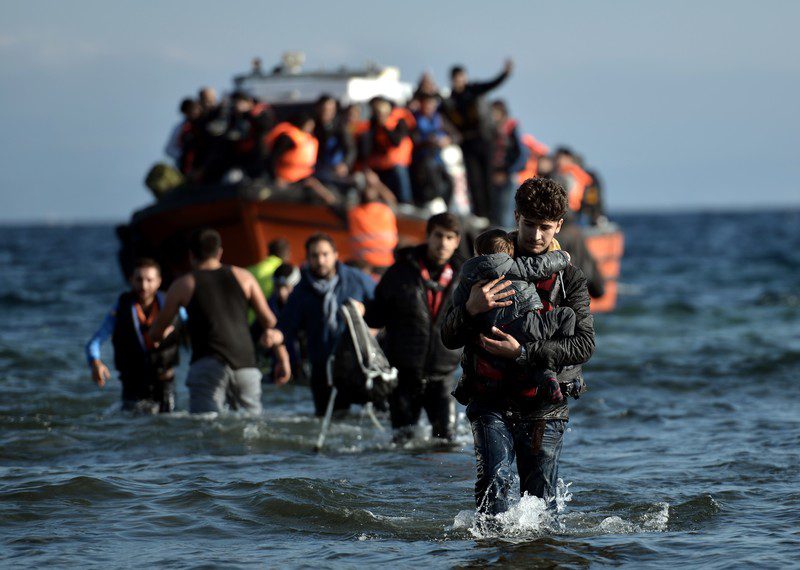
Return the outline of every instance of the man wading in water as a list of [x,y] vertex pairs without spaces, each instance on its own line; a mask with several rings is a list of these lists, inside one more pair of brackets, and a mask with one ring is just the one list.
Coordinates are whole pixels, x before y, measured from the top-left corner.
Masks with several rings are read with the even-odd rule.
[[[475,492],[476,505],[482,513],[497,514],[507,510],[515,457],[520,479],[520,491],[554,503],[563,435],[568,419],[567,400],[553,404],[540,393],[532,398],[524,395],[521,386],[536,384],[537,371],[544,369],[556,370],[564,393],[579,394],[583,385],[580,365],[590,359],[595,347],[594,332],[586,280],[580,269],[570,265],[565,270],[537,283],[537,291],[547,311],[556,306],[572,308],[576,315],[575,334],[569,337],[535,341],[522,346],[514,337],[495,328],[493,338],[479,334],[473,317],[497,307],[509,306],[508,297],[514,294],[509,281],[497,279],[488,283],[474,285],[465,304],[451,306],[442,329],[442,340],[449,349],[465,347],[462,363],[464,370],[458,397],[468,404],[467,413],[473,433],[477,465]],[[550,180],[536,178],[526,180],[517,190],[515,198],[515,255],[535,256],[550,251],[555,236],[560,230],[567,207],[567,194],[561,186]],[[488,382],[475,371],[475,350],[476,344],[495,356],[516,362],[501,380],[506,388],[489,395],[483,388]]]
[[187,381],[190,393],[190,413],[219,412],[227,405],[230,409],[256,413],[261,413],[261,372],[256,366],[254,346],[251,340],[247,317],[250,307],[265,330],[264,343],[273,345],[277,359],[276,384],[283,384],[289,380],[291,367],[282,335],[270,327],[275,327],[276,319],[268,306],[258,282],[248,270],[234,266],[222,265],[221,260],[223,251],[219,233],[212,229],[203,229],[195,232],[190,241],[190,255],[193,271],[177,279],[168,290],[162,311],[150,329],[150,337],[155,341],[160,340],[166,328],[182,306],[186,308],[192,348],[192,358]]

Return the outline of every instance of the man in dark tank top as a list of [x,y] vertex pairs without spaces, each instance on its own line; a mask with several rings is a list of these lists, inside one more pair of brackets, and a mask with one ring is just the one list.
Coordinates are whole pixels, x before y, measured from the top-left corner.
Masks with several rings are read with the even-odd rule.
[[[163,310],[150,330],[151,339],[158,340],[181,306],[186,308],[188,315],[188,328],[191,341],[192,357],[187,382],[190,393],[190,413],[221,412],[226,406],[231,409],[257,413],[261,412],[261,373],[256,366],[254,347],[249,332],[248,311],[251,307],[265,330],[264,341],[282,343],[282,335],[275,330],[276,318],[269,308],[258,283],[250,272],[241,267],[222,265],[221,260],[223,251],[219,233],[212,229],[204,229],[196,231],[190,241],[190,254],[193,270],[175,281],[168,290]],[[277,358],[276,384],[288,382],[290,375],[289,357],[284,344],[273,347]]]

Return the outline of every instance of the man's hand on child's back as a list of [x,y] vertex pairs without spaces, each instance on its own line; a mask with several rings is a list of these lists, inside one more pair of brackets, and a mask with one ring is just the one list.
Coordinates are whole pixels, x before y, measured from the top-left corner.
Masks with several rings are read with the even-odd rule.
[[465,307],[470,316],[474,316],[488,311],[494,308],[510,306],[513,302],[512,300],[502,300],[515,295],[515,291],[511,286],[511,281],[501,281],[506,277],[503,275],[498,278],[487,282],[479,282],[472,286],[468,300]]

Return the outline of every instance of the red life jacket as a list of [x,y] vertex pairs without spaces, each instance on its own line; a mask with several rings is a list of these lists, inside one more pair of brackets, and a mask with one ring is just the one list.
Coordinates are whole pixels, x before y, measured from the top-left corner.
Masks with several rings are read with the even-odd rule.
[[452,281],[454,276],[454,272],[450,263],[446,264],[442,271],[438,281],[433,281],[427,268],[422,259],[418,259],[421,275],[426,288],[428,309],[431,315],[432,321],[436,319],[440,310],[441,310],[445,292]]
[[400,120],[404,120],[409,130],[416,128],[416,122],[412,114],[403,108],[395,108],[388,118],[385,125],[377,128],[374,137],[374,147],[370,155],[367,159],[367,166],[375,170],[385,170],[400,166],[408,167],[411,163],[413,148],[413,143],[409,135],[402,138],[397,146],[392,146],[386,131],[395,131]]
[[[550,293],[555,285],[559,273],[555,273],[546,279],[536,282],[536,288],[541,300],[543,307],[539,312],[549,312],[555,308],[550,299]],[[520,395],[527,398],[532,398],[536,396],[538,391],[537,386],[522,388]],[[541,293],[546,293],[545,297]]]

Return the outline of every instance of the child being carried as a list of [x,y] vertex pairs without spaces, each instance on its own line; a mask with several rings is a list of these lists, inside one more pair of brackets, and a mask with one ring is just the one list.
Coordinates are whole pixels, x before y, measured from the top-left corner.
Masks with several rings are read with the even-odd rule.
[[[514,242],[507,232],[499,229],[491,229],[480,234],[475,241],[476,256],[465,262],[462,267],[459,285],[454,293],[454,304],[466,303],[473,285],[481,281],[496,279],[503,276],[510,282],[516,294],[508,298],[513,303],[505,307],[497,307],[476,316],[479,330],[490,336],[492,327],[496,327],[511,335],[522,344],[534,341],[574,335],[575,313],[570,307],[556,307],[546,312],[540,312],[544,306],[536,290],[536,282],[546,279],[567,267],[570,262],[570,255],[561,249],[534,256],[522,256],[514,258]],[[483,350],[477,350],[476,367],[480,375],[492,379],[500,379],[509,367],[509,360],[495,357]],[[558,403],[564,400],[554,370],[542,370],[536,386],[527,391],[532,397],[542,388],[549,393],[550,402]]]

